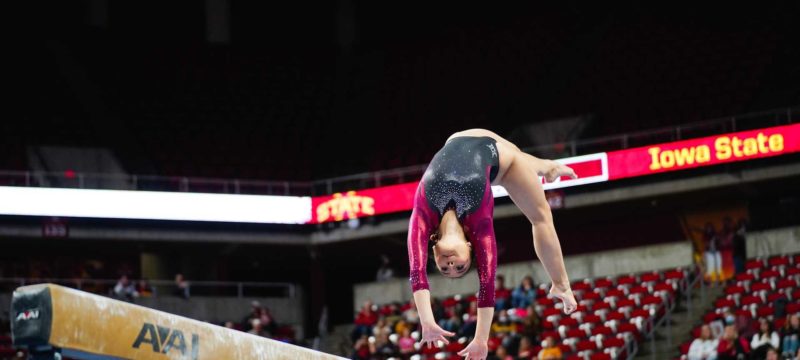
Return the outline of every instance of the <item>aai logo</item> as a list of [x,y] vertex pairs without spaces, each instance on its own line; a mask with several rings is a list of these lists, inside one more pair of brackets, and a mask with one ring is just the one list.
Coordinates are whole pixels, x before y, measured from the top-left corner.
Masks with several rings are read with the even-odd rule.
[[37,309],[33,309],[31,310],[27,310],[19,313],[16,318],[16,321],[24,321],[38,319],[39,317],[39,310]]
[[182,357],[187,356],[187,351],[190,352],[190,359],[197,360],[199,352],[199,336],[196,334],[191,334],[191,347],[187,349],[187,345],[184,333],[178,329],[172,329],[165,327],[148,323],[144,323],[139,334],[131,347],[138,349],[145,344],[149,344],[153,352],[167,354],[171,351],[179,351]]

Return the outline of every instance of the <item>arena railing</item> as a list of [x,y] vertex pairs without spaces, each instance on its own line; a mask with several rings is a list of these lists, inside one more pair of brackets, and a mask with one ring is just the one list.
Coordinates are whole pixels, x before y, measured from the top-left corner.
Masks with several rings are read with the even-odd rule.
[[[426,169],[426,164],[350,175],[314,181],[299,182],[168,176],[148,175],[109,174],[74,172],[0,171],[0,186],[50,187],[158,191],[306,196],[326,195],[336,192],[390,185],[418,180]],[[618,150],[664,142],[707,136],[728,132],[747,130],[796,123],[800,117],[800,105],[733,116],[674,126],[582,140],[575,140],[524,148],[523,150],[534,155],[551,158],[560,158],[600,152]]]
[[[251,297],[295,298],[297,294],[296,285],[290,283],[270,282],[236,282],[214,281],[188,281],[189,291],[189,296],[219,296],[240,298]],[[110,295],[119,279],[80,279],[46,278],[29,279],[25,278],[0,278],[0,290],[9,291],[22,286],[47,283],[56,284],[102,295]],[[146,280],[152,292],[151,297],[173,296],[174,290],[178,288],[173,280]],[[137,280],[131,280],[132,284],[136,285]]]

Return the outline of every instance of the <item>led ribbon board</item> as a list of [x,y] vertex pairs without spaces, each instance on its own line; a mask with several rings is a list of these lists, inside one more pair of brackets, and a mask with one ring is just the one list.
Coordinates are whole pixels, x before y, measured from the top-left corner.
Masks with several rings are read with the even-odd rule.
[[19,215],[105,218],[230,222],[247,223],[271,223],[302,224],[310,221],[310,197],[217,194],[141,191],[77,189],[21,187],[0,187],[0,215]]
[[[110,190],[14,187],[0,187],[0,215],[50,216],[228,222],[241,223],[273,223],[298,224],[330,222],[411,210],[418,181],[408,183],[314,197],[246,195]],[[615,151],[585,155],[556,160],[572,167],[578,175],[578,179],[563,177],[551,183],[538,179],[547,190],[734,162],[746,161],[800,152],[800,124],[788,125],[719,135]],[[494,197],[508,196],[503,187],[493,186]]]
[[[617,151],[598,153],[556,160],[573,168],[579,177],[577,180],[563,177],[552,183],[546,183],[540,178],[544,189],[547,190],[680,170],[789,154],[800,151],[800,124],[788,125],[653,145]],[[420,181],[410,183],[348,192],[312,198],[312,223],[347,220],[347,219],[412,210],[413,196]],[[501,186],[492,186],[494,197],[507,196],[507,192]]]

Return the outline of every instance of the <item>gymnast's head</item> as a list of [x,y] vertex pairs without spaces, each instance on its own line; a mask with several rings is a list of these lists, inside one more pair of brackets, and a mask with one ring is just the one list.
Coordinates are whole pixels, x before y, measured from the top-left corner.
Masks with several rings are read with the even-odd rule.
[[467,239],[462,226],[458,221],[454,211],[447,211],[442,218],[439,228],[431,235],[431,241],[433,244],[433,253],[435,262],[438,270],[446,277],[455,278],[461,277],[467,273],[471,266],[473,260],[471,244]]

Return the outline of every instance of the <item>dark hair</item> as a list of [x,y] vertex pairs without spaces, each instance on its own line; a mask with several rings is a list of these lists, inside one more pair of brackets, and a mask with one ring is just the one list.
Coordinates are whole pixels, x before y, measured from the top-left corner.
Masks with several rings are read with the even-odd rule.
[[764,334],[761,329],[761,324],[766,322],[767,326],[767,330],[768,328],[766,335],[769,335],[774,331],[772,322],[768,320],[765,318],[760,318],[759,321],[759,329],[758,331],[759,335],[764,335]]

